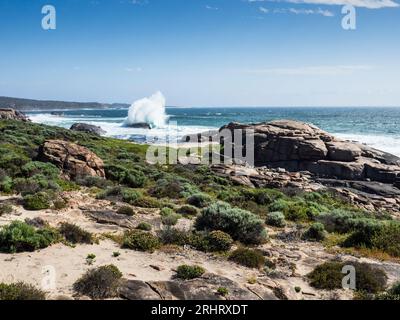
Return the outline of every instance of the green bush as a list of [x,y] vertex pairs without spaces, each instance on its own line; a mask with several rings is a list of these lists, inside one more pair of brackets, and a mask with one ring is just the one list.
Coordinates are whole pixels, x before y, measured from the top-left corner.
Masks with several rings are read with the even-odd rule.
[[163,229],[159,232],[159,237],[162,243],[165,244],[171,244],[178,245],[182,246],[190,243],[190,233],[183,231],[167,226],[167,228]]
[[233,240],[230,235],[222,231],[216,230],[218,231],[213,231],[209,233],[207,237],[208,243],[208,250],[211,251],[229,251],[233,243]]
[[13,181],[11,177],[7,176],[0,178],[0,191],[1,191],[5,193],[11,193],[13,188]]
[[130,204],[138,207],[145,208],[159,208],[163,206],[164,204],[158,200],[154,198],[146,196],[140,196],[139,198],[132,202],[130,202]]
[[185,280],[188,280],[198,278],[202,276],[205,272],[205,269],[199,266],[195,265],[191,266],[187,265],[182,265],[177,268],[177,272],[176,274],[177,278]]
[[128,206],[122,206],[118,208],[117,213],[122,215],[133,216],[135,213],[132,207]]
[[21,168],[22,174],[26,177],[32,177],[39,174],[45,176],[46,178],[53,179],[57,178],[60,174],[60,169],[58,168],[54,165],[50,163],[47,163],[35,161],[31,161],[26,164]]
[[81,243],[88,244],[92,244],[94,241],[93,235],[91,233],[84,230],[78,226],[74,224],[66,223],[61,223],[59,230],[60,234],[64,236],[65,239],[69,242],[74,244]]
[[133,230],[125,232],[123,240],[123,247],[136,250],[152,252],[160,246],[160,242],[158,238],[150,233],[140,230]]
[[249,244],[260,244],[266,240],[266,233],[262,221],[252,213],[241,209],[233,208],[228,204],[223,202],[217,202],[204,209],[201,214],[197,219],[195,223],[195,228],[198,230],[220,230],[230,234],[233,239]]
[[38,193],[30,195],[26,195],[23,199],[24,203],[24,208],[27,210],[33,210],[33,211],[37,210],[41,210],[50,208],[51,204],[50,195],[44,192],[38,192]]
[[160,212],[161,215],[163,216],[167,216],[175,214],[175,211],[168,207],[164,207],[166,208],[162,208]]
[[127,203],[133,205],[142,197],[142,195],[141,193],[137,191],[132,189],[124,188],[122,191],[122,200]]
[[203,193],[196,193],[188,198],[187,201],[188,204],[199,208],[203,208],[207,206],[212,202],[212,198],[207,194]]
[[369,220],[364,220],[365,223],[358,225],[358,229],[351,234],[342,244],[345,247],[364,247],[377,249],[387,253],[395,257],[400,257],[400,224],[397,222],[384,222]]
[[33,227],[23,222],[18,221],[14,221],[7,226],[2,227],[0,231],[0,252],[13,253],[27,251],[33,251],[39,249],[45,248],[56,242],[60,239],[59,235],[56,230],[49,228],[45,228],[37,230]]
[[192,216],[196,216],[199,212],[199,211],[195,206],[189,205],[184,205],[180,207],[177,212],[180,214],[185,215]]
[[168,226],[172,226],[176,225],[180,217],[179,215],[174,214],[170,214],[168,215],[162,216],[161,220],[164,225]]
[[112,265],[106,265],[86,272],[83,276],[74,283],[73,287],[76,292],[82,295],[86,295],[94,299],[101,299],[117,297],[118,295],[118,288],[122,274],[116,266]]
[[325,239],[326,235],[325,229],[323,224],[318,222],[312,224],[303,235],[303,239],[310,240],[321,241]]
[[53,203],[53,208],[56,210],[61,210],[66,208],[68,204],[65,200],[60,198],[60,199],[55,200]]
[[398,282],[394,284],[387,292],[378,294],[373,298],[376,300],[390,300],[399,301],[400,299],[400,282]]
[[136,229],[146,231],[151,231],[152,227],[149,223],[143,222],[141,222],[136,228]]
[[225,296],[229,295],[229,290],[227,288],[223,287],[219,287],[217,290],[217,294],[225,297]]
[[167,178],[163,178],[156,181],[156,185],[148,191],[153,196],[157,198],[166,198],[164,197],[179,199],[177,198],[189,197],[194,194],[199,192],[198,188],[192,185],[188,180],[178,177],[171,177]]
[[79,177],[75,179],[76,183],[82,186],[91,187],[96,187],[102,189],[109,187],[111,187],[112,183],[110,181],[98,176],[85,176],[83,177]]
[[261,252],[257,250],[255,250],[244,248],[240,248],[234,251],[233,251],[229,258],[232,262],[233,261],[238,264],[251,268],[262,268],[265,264],[266,261],[265,258]]
[[280,228],[285,227],[286,223],[284,214],[281,212],[272,212],[268,214],[266,220],[266,224],[271,226],[278,227]]
[[12,213],[13,209],[13,207],[11,205],[3,203],[1,203],[0,206],[0,216],[4,214],[8,214]]
[[10,284],[0,283],[0,300],[4,300],[8,301],[17,300],[45,300],[47,295],[43,291],[38,289],[31,285],[21,282]]
[[106,175],[107,179],[121,183],[133,188],[139,188],[144,186],[146,181],[146,177],[142,171],[135,169],[128,169],[122,166],[118,165],[110,165],[105,167]]
[[325,289],[330,290],[342,288],[342,280],[345,275],[342,270],[345,265],[350,265],[354,266],[356,275],[356,290],[371,293],[379,292],[384,290],[386,285],[387,279],[385,272],[380,269],[374,268],[367,264],[363,263],[356,263],[350,262],[346,263],[340,262],[334,262],[327,262],[316,267],[308,276],[311,286],[320,289]]

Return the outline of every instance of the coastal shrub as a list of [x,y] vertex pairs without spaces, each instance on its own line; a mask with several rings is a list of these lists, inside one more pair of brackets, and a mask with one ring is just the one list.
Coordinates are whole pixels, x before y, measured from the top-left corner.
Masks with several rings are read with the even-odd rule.
[[105,199],[108,197],[113,197],[122,195],[122,192],[123,188],[119,186],[112,186],[114,187],[109,187],[102,191],[97,194],[96,197],[98,199]]
[[171,214],[163,216],[162,216],[161,220],[163,225],[170,226],[176,225],[179,219],[179,216],[175,214]]
[[189,280],[201,277],[205,272],[205,269],[199,266],[195,265],[192,266],[188,265],[180,265],[177,269],[176,275],[178,279]]
[[400,282],[397,282],[386,292],[378,294],[373,298],[376,300],[389,300],[400,301]]
[[208,245],[208,251],[229,251],[233,243],[233,240],[230,235],[222,231],[217,230],[211,232],[207,235]]
[[281,212],[272,212],[268,214],[266,220],[266,224],[272,226],[281,228],[285,226],[286,224],[285,217],[283,213]]
[[145,208],[159,208],[163,206],[164,204],[157,199],[151,197],[145,196],[141,196],[140,194],[140,197],[135,200],[130,202],[130,204],[138,207]]
[[105,265],[88,271],[79,279],[74,283],[73,288],[76,292],[82,295],[86,295],[93,299],[99,299],[112,298],[118,296],[118,287],[122,278],[122,274],[116,266],[112,265]]
[[51,204],[50,196],[48,193],[44,192],[38,192],[38,193],[30,195],[26,195],[23,199],[24,207],[26,210],[33,210],[33,211],[46,209],[50,208]]
[[199,211],[195,206],[189,205],[183,205],[176,211],[180,214],[190,216],[196,216],[199,212]]
[[284,212],[288,210],[290,203],[291,202],[287,200],[282,198],[278,198],[269,205],[269,207],[268,207],[270,212]]
[[123,201],[132,205],[134,205],[142,196],[143,195],[139,192],[135,190],[127,188],[123,188],[121,193]]
[[12,178],[8,176],[5,176],[0,178],[0,191],[6,193],[11,193],[13,188],[13,182]]
[[94,238],[92,234],[92,233],[89,232],[84,230],[78,226],[74,224],[63,222],[65,223],[61,223],[59,230],[60,234],[69,242],[74,244],[81,243],[87,244],[91,244],[94,242]]
[[167,178],[163,178],[156,181],[156,185],[149,190],[149,194],[157,198],[163,198],[167,197],[176,199],[186,197],[187,198],[194,194],[199,193],[198,187],[192,185],[188,180],[177,177],[171,177]]
[[136,229],[146,231],[151,231],[152,227],[149,223],[144,222],[140,222],[142,223],[139,223],[137,227],[136,228]]
[[27,163],[21,168],[22,174],[26,177],[32,177],[39,174],[45,176],[46,178],[53,179],[57,178],[60,174],[60,169],[51,163],[47,163],[35,161],[32,161]]
[[66,208],[68,204],[69,203],[65,200],[61,198],[57,199],[53,202],[53,209],[57,210],[61,210]]
[[350,265],[354,266],[356,273],[356,290],[371,293],[379,292],[384,290],[387,282],[387,277],[384,271],[380,269],[371,267],[370,265],[365,263],[347,262],[348,263],[329,261],[331,262],[326,262],[316,267],[311,273],[307,275],[310,281],[310,285],[318,289],[323,289],[330,290],[342,288],[342,280],[344,276],[342,270],[345,265]]
[[230,260],[238,264],[251,268],[260,268],[264,266],[266,261],[265,258],[261,252],[257,250],[254,250],[246,248],[239,248],[232,252],[229,258],[229,260]]
[[262,221],[257,216],[250,212],[236,208],[232,208],[229,204],[222,202],[217,202],[204,209],[198,217],[195,223],[195,228],[198,230],[220,230],[226,232],[234,239],[249,244],[258,244],[264,242],[266,239],[266,233]]
[[191,236],[189,232],[184,231],[174,228],[168,226],[168,227],[161,230],[158,234],[160,239],[163,244],[172,244],[182,246],[190,243],[190,240]]
[[152,252],[160,246],[160,242],[159,238],[155,236],[150,233],[140,230],[133,230],[125,232],[123,239],[123,247],[136,250]]
[[353,212],[341,209],[334,209],[333,211],[321,213],[316,219],[319,222],[324,223],[325,229],[329,232],[346,233],[353,230],[359,226],[366,223],[370,220],[360,213]]
[[118,165],[107,165],[105,169],[107,179],[121,183],[133,188],[138,188],[143,187],[146,181],[146,177],[142,171],[135,169],[128,169],[122,166]]
[[175,213],[174,210],[168,207],[164,207],[166,208],[162,208],[160,212],[161,216],[166,216],[173,215]]
[[5,203],[1,203],[0,206],[0,216],[5,215],[3,214],[8,214],[12,213],[13,209],[14,208],[10,205]]
[[222,296],[224,297],[229,295],[229,290],[227,288],[223,287],[219,287],[217,290],[217,294]]
[[308,240],[310,240],[321,241],[325,239],[326,235],[325,229],[323,224],[316,222],[318,223],[313,223],[306,231],[303,235],[303,239]]
[[135,212],[134,211],[132,207],[128,206],[122,206],[118,208],[117,213],[122,215],[133,216]]
[[0,300],[4,300],[8,301],[19,300],[19,301],[26,300],[32,301],[39,300],[46,300],[46,293],[41,290],[36,288],[32,285],[23,282],[19,282],[10,284],[0,283]]
[[59,241],[59,235],[56,230],[49,228],[45,228],[36,230],[35,228],[23,222],[18,221],[14,221],[8,225],[1,228],[0,233],[0,252],[12,253],[28,251],[33,251],[39,249],[45,248],[58,241]]
[[187,201],[188,204],[194,206],[198,208],[203,208],[207,206],[211,203],[212,199],[208,194],[202,193],[196,193],[188,198]]
[[363,220],[364,223],[358,225],[356,230],[343,242],[342,246],[347,247],[364,247],[378,249],[391,255],[396,257],[400,256],[400,223],[396,222],[382,222],[370,220]]
[[291,221],[306,221],[309,217],[309,209],[304,203],[300,202],[289,202],[289,204],[287,208],[283,211],[286,218],[287,219]]
[[112,182],[110,182],[110,181],[98,176],[85,176],[81,177],[77,177],[75,180],[75,182],[79,185],[87,187],[96,187],[102,189],[104,189],[112,186]]

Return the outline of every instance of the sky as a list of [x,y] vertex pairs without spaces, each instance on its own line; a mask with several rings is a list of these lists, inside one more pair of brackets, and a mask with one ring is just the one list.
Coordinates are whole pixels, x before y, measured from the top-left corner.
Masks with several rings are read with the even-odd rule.
[[[0,96],[68,101],[131,102],[160,90],[165,96],[169,106],[400,106],[400,0],[45,0],[0,0]],[[343,5],[353,5],[356,11],[356,30],[346,30],[342,27]],[[56,30],[42,29],[43,5],[53,5],[56,10]]]

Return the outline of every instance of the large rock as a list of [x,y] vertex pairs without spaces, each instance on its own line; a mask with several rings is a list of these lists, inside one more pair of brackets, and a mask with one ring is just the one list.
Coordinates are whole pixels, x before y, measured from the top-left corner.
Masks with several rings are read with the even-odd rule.
[[76,123],[71,126],[70,130],[84,132],[93,134],[98,135],[102,135],[106,133],[101,127],[93,125],[82,123]]
[[77,177],[88,176],[98,176],[103,178],[105,177],[104,164],[102,160],[94,153],[82,146],[69,142],[61,140],[48,140],[40,147],[38,156],[39,160],[46,162],[50,162],[56,165],[63,171],[63,175],[67,178],[73,179]]
[[147,129],[151,129],[151,126],[147,123],[131,123],[127,124],[124,124],[128,127],[132,128]]
[[0,120],[16,120],[26,122],[30,121],[26,115],[18,111],[11,108],[0,108]]
[[[247,134],[253,135],[254,141],[254,165],[258,167],[265,166],[272,168],[284,168],[290,171],[309,171],[318,176],[329,178],[356,180],[370,180],[399,185],[400,178],[400,158],[390,154],[369,147],[356,142],[346,141],[336,138],[313,125],[293,120],[279,120],[275,121],[253,124],[230,123],[219,130],[223,136],[226,129],[232,132],[236,130],[248,130]],[[240,147],[246,148],[246,142],[233,141]]]
[[266,288],[261,294],[256,294],[249,290],[241,286],[237,283],[227,278],[210,273],[206,273],[201,277],[196,279],[183,281],[182,280],[160,281],[155,281],[145,282],[137,280],[127,280],[120,287],[119,292],[122,297],[131,300],[146,300],[150,299],[155,300],[224,300],[223,297],[217,294],[218,288],[223,287],[229,291],[229,300],[278,300],[272,291]]

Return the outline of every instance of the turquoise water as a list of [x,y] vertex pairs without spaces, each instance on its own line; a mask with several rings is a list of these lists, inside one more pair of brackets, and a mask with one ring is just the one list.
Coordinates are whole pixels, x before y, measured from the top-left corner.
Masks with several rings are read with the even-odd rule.
[[[284,119],[298,120],[315,124],[322,129],[344,138],[362,142],[383,150],[400,156],[400,108],[389,108],[385,107],[379,108],[322,108],[306,107],[286,108],[282,107],[270,108],[178,108],[170,107],[165,109],[170,121],[177,123],[176,134],[181,137],[185,134],[195,133],[210,129],[215,129],[232,121],[247,123]],[[140,141],[149,141],[147,130],[128,128],[121,126],[127,114],[127,109],[109,109],[107,110],[82,110],[64,111],[64,116],[60,117],[51,115],[50,112],[29,112],[32,121],[69,128],[74,122],[84,122],[98,125],[107,131],[107,136]],[[152,138],[161,140],[165,132],[165,128],[156,128],[152,130],[150,141]]]

